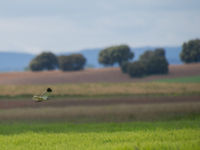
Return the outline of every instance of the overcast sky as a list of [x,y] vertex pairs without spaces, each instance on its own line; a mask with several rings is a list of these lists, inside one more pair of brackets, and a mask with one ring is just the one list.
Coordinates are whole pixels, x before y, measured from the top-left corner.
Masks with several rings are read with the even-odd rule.
[[38,53],[45,50],[50,50],[56,53],[62,52],[77,51],[88,48],[100,48],[118,44],[127,44],[132,47],[149,46],[180,46],[183,42],[191,39],[200,38],[200,0],[0,0],[0,51],[14,51],[34,53]]

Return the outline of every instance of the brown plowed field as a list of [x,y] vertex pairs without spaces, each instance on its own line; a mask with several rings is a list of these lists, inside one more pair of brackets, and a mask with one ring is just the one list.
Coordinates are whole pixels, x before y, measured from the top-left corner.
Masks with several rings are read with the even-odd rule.
[[30,108],[49,107],[62,107],[81,106],[104,106],[120,104],[136,105],[139,104],[153,104],[178,103],[182,103],[189,102],[187,103],[196,102],[200,102],[200,96],[170,96],[167,96],[163,97],[138,97],[126,98],[122,98],[96,99],[67,99],[51,100],[44,102],[35,102],[30,99],[31,100],[25,99],[27,100],[0,100],[0,109],[4,109],[21,108]]
[[169,74],[167,75],[161,75],[151,76],[140,79],[135,79],[131,78],[127,75],[122,73],[119,68],[114,68],[92,69],[87,69],[83,71],[71,72],[52,71],[36,72],[18,72],[4,73],[0,73],[0,84],[47,84],[68,83],[81,83],[102,82],[125,82],[146,81],[151,81],[157,79],[170,78],[179,77],[183,77],[196,75],[200,75],[200,63],[196,64],[178,65],[173,65],[169,66]]
[[61,121],[84,122],[110,122],[139,121],[144,121],[161,119],[176,119],[182,116],[188,116],[195,115],[200,113],[200,100],[199,96],[165,96],[163,97],[137,97],[121,98],[87,99],[56,99],[38,103],[34,102],[30,99],[19,100],[0,100],[0,121],[12,121],[19,120],[30,121],[34,120],[47,121]]

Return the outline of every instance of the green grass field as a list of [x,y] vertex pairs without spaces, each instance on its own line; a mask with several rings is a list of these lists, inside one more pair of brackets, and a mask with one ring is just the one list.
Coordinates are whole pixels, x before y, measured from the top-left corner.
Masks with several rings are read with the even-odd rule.
[[151,122],[139,122],[117,123],[85,123],[79,124],[59,122],[55,123],[39,122],[28,123],[24,122],[18,123],[0,123],[0,149],[3,150],[49,150],[107,150],[200,150],[200,118],[190,119],[185,119],[173,121],[167,121],[159,122],[161,121]]
[[200,83],[200,76],[193,76],[189,77],[181,77],[170,79],[165,79],[157,80],[155,81],[162,82],[177,83]]

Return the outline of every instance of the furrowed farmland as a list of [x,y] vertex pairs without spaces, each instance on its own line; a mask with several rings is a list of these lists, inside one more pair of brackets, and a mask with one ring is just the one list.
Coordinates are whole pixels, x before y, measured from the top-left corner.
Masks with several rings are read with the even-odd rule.
[[[200,84],[199,79],[200,73],[199,64],[189,64],[191,65],[170,66],[170,71],[169,75],[164,75],[152,76],[139,79],[132,79],[125,75],[117,68],[111,68],[73,72],[61,72],[57,71],[37,73],[28,72],[20,73],[0,73],[0,149],[4,150],[47,149],[67,149],[72,150],[85,149],[94,149],[101,150],[105,149],[122,150],[158,150],[162,149],[171,150],[200,150]],[[53,91],[48,101],[38,103],[31,100],[34,94],[38,95],[48,87],[52,87]]]

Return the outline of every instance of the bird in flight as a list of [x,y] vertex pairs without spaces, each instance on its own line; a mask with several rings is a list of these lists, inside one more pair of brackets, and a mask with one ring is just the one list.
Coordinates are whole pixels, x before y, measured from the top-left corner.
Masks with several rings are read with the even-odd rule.
[[52,91],[52,89],[51,88],[47,88],[45,92],[44,92],[40,95],[34,95],[32,99],[36,102],[48,101],[47,100],[49,99],[49,95]]

